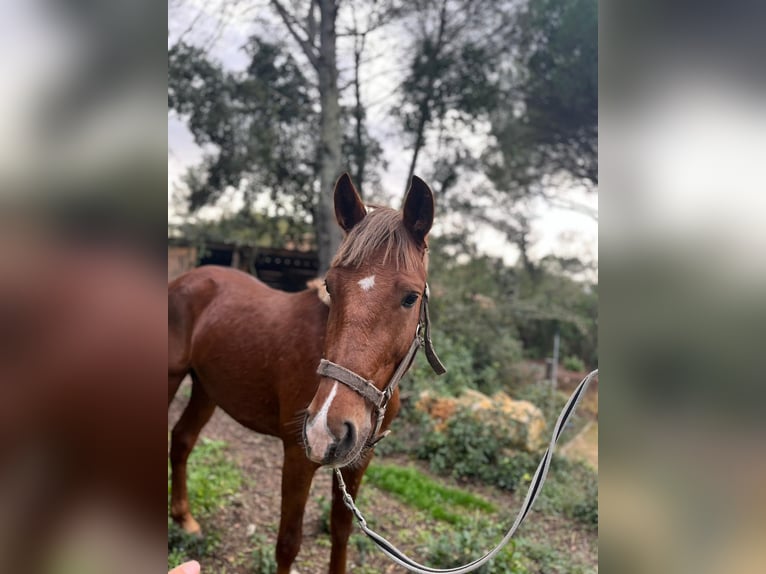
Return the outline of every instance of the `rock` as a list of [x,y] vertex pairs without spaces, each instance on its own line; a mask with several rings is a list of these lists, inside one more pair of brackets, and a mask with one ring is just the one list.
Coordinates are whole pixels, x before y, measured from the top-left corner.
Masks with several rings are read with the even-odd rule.
[[446,426],[447,421],[454,415],[458,407],[457,399],[450,397],[440,397],[433,394],[429,391],[425,391],[420,394],[419,400],[414,407],[418,410],[426,413],[436,422],[435,427],[437,431],[442,431]]
[[500,435],[508,438],[510,447],[530,452],[537,452],[547,443],[545,435],[546,424],[541,412],[537,407],[528,401],[515,400],[501,390],[490,397],[475,390],[465,390],[459,398],[438,396],[428,391],[421,393],[415,408],[428,414],[435,422],[435,430],[443,431],[452,417],[459,411],[471,413],[476,420],[493,428]]

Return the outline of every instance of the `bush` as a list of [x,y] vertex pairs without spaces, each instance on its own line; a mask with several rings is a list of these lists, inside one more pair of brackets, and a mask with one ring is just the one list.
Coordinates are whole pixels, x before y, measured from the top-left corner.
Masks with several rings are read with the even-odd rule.
[[533,472],[536,466],[532,456],[526,453],[508,454],[510,448],[509,439],[492,426],[483,424],[475,419],[470,412],[460,411],[448,422],[444,431],[437,431],[431,428],[424,438],[416,454],[421,458],[428,461],[432,471],[441,474],[447,474],[460,479],[476,479],[509,490],[514,490],[524,475],[528,474],[530,466]]
[[569,356],[564,359],[562,363],[565,369],[572,371],[580,372],[584,372],[586,367],[583,361],[579,357],[575,356]]
[[544,512],[561,515],[577,521],[594,530],[598,528],[598,484],[597,473],[581,461],[572,461],[566,458],[556,457],[552,461],[547,480],[540,494],[537,504],[538,509]]
[[251,554],[251,563],[253,574],[273,574],[277,571],[277,566],[275,557],[273,544],[262,534],[254,534],[251,541],[254,548]]
[[[433,472],[461,479],[474,479],[511,492],[528,485],[541,459],[540,455],[521,452],[510,453],[507,437],[501,436],[497,431],[473,418],[470,413],[458,412],[440,433],[432,428],[427,433],[417,451],[419,458],[427,460]],[[544,512],[565,516],[578,521],[593,529],[598,527],[598,498],[597,473],[584,463],[555,456],[552,461],[547,479],[535,507]]]
[[192,559],[199,559],[212,556],[216,553],[220,544],[220,533],[215,531],[207,532],[204,536],[192,535],[188,534],[175,523],[168,519],[168,532],[167,536],[168,546],[168,570],[176,567],[182,563]]
[[[569,394],[560,390],[556,390],[551,397],[551,387],[549,382],[538,382],[523,386],[513,391],[513,397],[518,400],[527,400],[539,408],[546,419],[547,433],[551,432],[559,415],[569,398]],[[560,441],[565,441],[574,436],[587,422],[587,418],[579,414],[581,407],[579,407],[571,416]]]
[[497,374],[491,365],[477,365],[474,360],[469,346],[458,341],[435,328],[431,335],[438,354],[448,371],[442,376],[437,376],[433,371],[425,358],[424,353],[420,353],[403,384],[405,388],[417,394],[426,389],[434,391],[441,395],[456,396],[465,388],[484,389],[497,386],[498,382]]
[[[465,528],[455,531],[444,531],[440,534],[431,538],[427,547],[427,565],[439,568],[448,568],[468,563],[482,556],[499,542],[505,533],[497,526],[484,520],[475,521]],[[482,574],[527,574],[528,571],[520,557],[515,551],[515,543],[512,539],[498,554],[495,558],[486,565],[476,571]]]

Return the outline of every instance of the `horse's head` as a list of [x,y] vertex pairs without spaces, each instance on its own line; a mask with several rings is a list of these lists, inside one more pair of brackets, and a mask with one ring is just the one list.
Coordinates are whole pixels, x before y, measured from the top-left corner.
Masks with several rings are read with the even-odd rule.
[[315,462],[335,466],[343,466],[355,460],[378,429],[380,408],[391,400],[390,412],[398,409],[398,394],[395,390],[392,397],[381,395],[402,362],[409,362],[417,332],[426,282],[427,262],[427,235],[433,222],[434,204],[432,192],[422,180],[414,176],[401,211],[380,207],[368,213],[348,175],[343,175],[335,185],[335,215],[346,236],[326,276],[326,285],[331,299],[319,387],[308,408],[304,424],[304,438],[308,457]]

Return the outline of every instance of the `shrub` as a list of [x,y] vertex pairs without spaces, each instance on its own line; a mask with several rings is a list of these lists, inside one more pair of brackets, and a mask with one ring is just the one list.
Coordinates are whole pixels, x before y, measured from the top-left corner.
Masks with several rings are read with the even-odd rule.
[[[498,526],[489,523],[484,520],[474,522],[460,530],[450,531],[443,531],[438,535],[431,538],[427,547],[427,563],[431,566],[438,568],[447,568],[468,563],[483,555],[498,543],[505,533]],[[515,551],[515,543],[512,539],[498,554],[495,558],[476,572],[483,574],[527,574],[528,571],[520,557]]]
[[560,457],[555,457],[552,462],[547,480],[540,494],[537,504],[538,509],[542,511],[561,515],[577,521],[594,530],[598,528],[598,481],[596,472],[581,461],[573,461]]
[[[546,419],[547,432],[550,433],[559,415],[569,398],[569,394],[560,390],[551,393],[551,385],[547,382],[539,382],[525,385],[513,392],[513,397],[518,400],[525,400],[530,402],[540,409]],[[581,415],[579,407],[571,416],[563,434],[561,440],[565,441],[574,436],[587,422],[587,418]]]
[[579,357],[575,356],[569,356],[564,359],[562,363],[565,369],[572,371],[581,372],[585,371],[585,365],[583,361]]
[[478,422],[469,412],[460,411],[448,422],[444,431],[437,431],[432,427],[426,434],[417,452],[419,458],[427,460],[432,470],[440,474],[447,474],[459,479],[475,479],[508,490],[515,490],[524,477],[534,471],[538,463],[535,456],[521,452],[513,453],[510,449],[510,440],[498,428]]
[[254,548],[251,554],[251,562],[253,574],[275,574],[277,567],[274,551],[274,546],[263,534],[253,534],[251,541]]
[[436,392],[441,395],[456,396],[465,388],[479,389],[497,385],[497,376],[495,370],[489,365],[482,365],[477,375],[477,367],[469,346],[434,328],[432,336],[440,358],[447,368],[447,372],[441,376],[437,376],[433,371],[422,352],[409,373],[403,386],[417,395],[422,391],[428,389]]
[[217,531],[207,532],[204,537],[196,535],[190,535],[183,531],[179,526],[168,519],[168,570],[176,567],[182,563],[191,559],[198,559],[213,556],[216,552],[220,543],[220,535]]
[[[431,469],[437,473],[460,479],[473,479],[510,491],[526,486],[530,481],[541,459],[540,455],[521,452],[509,452],[508,438],[502,436],[490,426],[484,425],[466,412],[458,412],[448,423],[445,429],[439,432],[431,428],[424,438],[416,454],[421,458],[428,461]],[[566,516],[593,528],[598,525],[598,501],[597,474],[584,463],[555,456],[552,461],[547,480],[542,490],[536,506],[540,511]]]

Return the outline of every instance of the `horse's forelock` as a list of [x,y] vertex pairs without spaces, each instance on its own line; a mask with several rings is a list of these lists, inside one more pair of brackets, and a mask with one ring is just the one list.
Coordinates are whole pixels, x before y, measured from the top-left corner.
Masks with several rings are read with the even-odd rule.
[[373,210],[350,231],[342,243],[338,252],[332,262],[332,267],[359,267],[363,264],[371,262],[383,250],[382,264],[393,262],[398,270],[413,271],[423,264],[423,253],[404,225],[401,212],[387,207],[378,207]]

